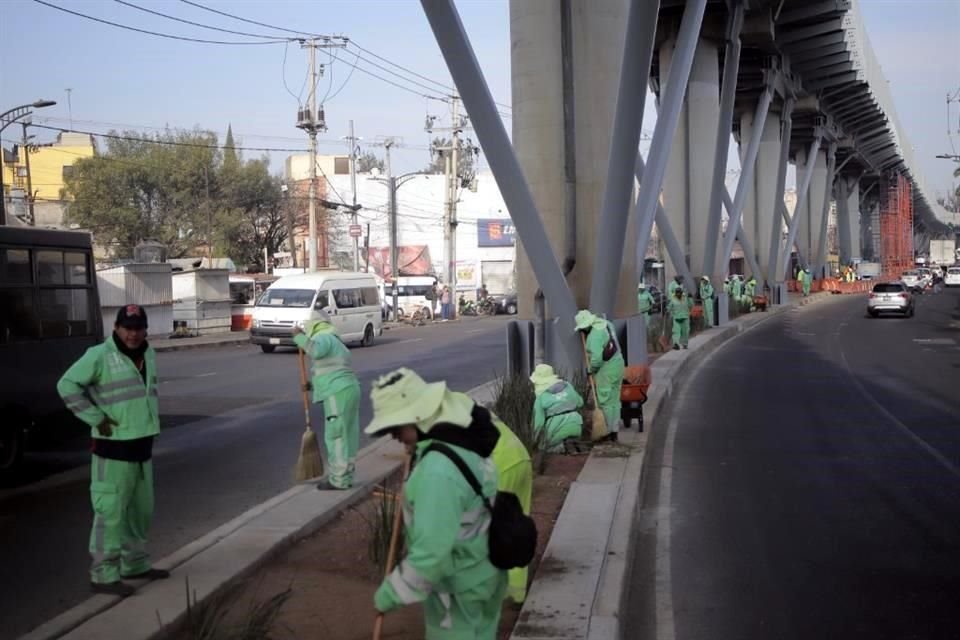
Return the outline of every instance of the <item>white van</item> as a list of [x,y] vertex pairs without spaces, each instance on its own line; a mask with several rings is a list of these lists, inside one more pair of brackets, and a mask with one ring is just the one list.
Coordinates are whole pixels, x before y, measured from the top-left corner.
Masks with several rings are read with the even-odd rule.
[[438,280],[433,276],[401,276],[397,279],[398,291],[398,305],[401,316],[411,316],[418,310],[424,310],[427,316],[432,319],[434,304],[431,300],[433,284]]
[[251,329],[251,343],[260,345],[265,354],[273,352],[277,346],[295,346],[292,337],[293,327],[318,318],[320,310],[325,310],[331,319],[341,340],[346,343],[357,342],[362,346],[371,346],[375,337],[382,335],[381,300],[373,274],[330,271],[324,271],[283,277],[272,284],[257,301],[253,314]]

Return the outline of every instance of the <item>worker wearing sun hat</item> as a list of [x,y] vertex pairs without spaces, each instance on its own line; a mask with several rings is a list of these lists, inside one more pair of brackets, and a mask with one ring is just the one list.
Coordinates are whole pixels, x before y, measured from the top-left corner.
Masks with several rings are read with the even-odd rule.
[[594,376],[598,403],[604,414],[609,432],[609,439],[614,441],[618,440],[619,422],[621,407],[620,393],[625,363],[613,324],[605,319],[597,316],[588,310],[580,310],[575,317],[575,329],[586,334],[587,368],[589,373]]
[[534,386],[535,400],[533,414],[533,427],[537,433],[541,433],[544,440],[544,448],[549,452],[564,452],[564,440],[577,439],[582,435],[583,418],[579,411],[584,401],[571,384],[558,377],[550,365],[540,363],[529,378]]
[[403,510],[407,555],[380,585],[374,597],[375,609],[384,613],[399,607],[423,602],[427,640],[495,640],[507,583],[506,572],[493,566],[489,560],[488,531],[491,515],[459,469],[443,453],[427,450],[434,440],[444,443],[459,456],[480,483],[486,500],[493,499],[497,491],[497,469],[491,457],[501,435],[489,411],[475,403],[469,396],[448,390],[445,382],[428,383],[410,369],[402,368],[375,380],[370,394],[374,416],[364,432],[373,435],[391,435],[402,442],[414,457],[414,467],[403,488]]
[[295,327],[293,332],[295,344],[314,361],[311,382],[314,403],[322,403],[325,417],[323,433],[328,462],[329,472],[327,479],[318,484],[318,489],[346,489],[352,486],[356,455],[359,447],[359,416],[360,384],[351,366],[351,354],[337,336],[335,330],[326,312],[320,311],[318,320],[305,323],[305,331]]

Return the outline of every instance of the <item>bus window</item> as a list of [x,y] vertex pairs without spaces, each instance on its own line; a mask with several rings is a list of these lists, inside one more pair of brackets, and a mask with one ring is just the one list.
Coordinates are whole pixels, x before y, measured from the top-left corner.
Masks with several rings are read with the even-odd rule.
[[23,249],[3,249],[0,258],[0,282],[14,284],[28,284],[32,282],[32,273],[30,265],[30,254],[29,250]]
[[89,300],[92,292],[87,289],[40,289],[40,295],[39,316],[41,325],[41,334],[43,338],[56,338],[94,335],[91,321]]
[[64,259],[66,279],[66,284],[71,285],[85,285],[90,283],[90,275],[87,264],[87,258],[85,254],[80,252],[67,251],[63,253]]
[[44,285],[58,285],[66,283],[63,255],[63,251],[45,250],[36,251],[37,268],[39,284]]
[[39,323],[33,302],[32,289],[28,288],[13,288],[9,289],[0,289],[0,344],[4,344],[39,339]]

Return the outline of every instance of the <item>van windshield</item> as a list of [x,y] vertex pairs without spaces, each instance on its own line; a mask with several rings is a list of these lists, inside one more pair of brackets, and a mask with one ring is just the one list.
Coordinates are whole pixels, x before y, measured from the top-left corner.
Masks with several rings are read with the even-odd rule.
[[315,295],[315,291],[307,289],[277,289],[271,288],[266,291],[257,302],[257,307],[283,307],[306,308],[310,307],[313,301]]

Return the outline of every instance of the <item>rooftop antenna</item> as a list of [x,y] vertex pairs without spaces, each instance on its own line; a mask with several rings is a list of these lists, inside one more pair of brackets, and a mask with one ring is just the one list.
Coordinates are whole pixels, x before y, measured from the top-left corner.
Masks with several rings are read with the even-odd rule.
[[72,88],[66,88],[65,90],[67,95],[68,113],[71,131],[73,130],[72,109],[72,105],[71,98]]

